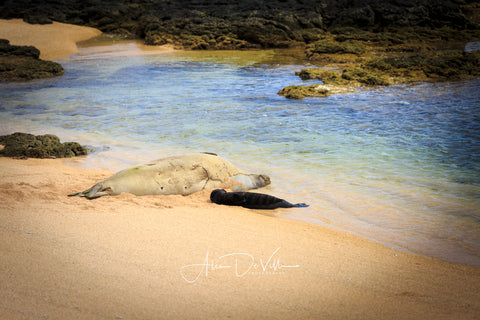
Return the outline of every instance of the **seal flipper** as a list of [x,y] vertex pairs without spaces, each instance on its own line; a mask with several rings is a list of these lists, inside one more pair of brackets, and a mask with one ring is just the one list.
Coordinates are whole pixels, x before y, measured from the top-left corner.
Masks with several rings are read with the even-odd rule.
[[94,199],[98,198],[102,196],[111,195],[103,190],[99,192],[103,185],[103,183],[97,183],[97,184],[90,188],[84,191],[76,193],[70,194],[68,195],[69,197],[74,196],[85,197],[88,199]]
[[298,204],[293,204],[293,207],[299,207],[297,208],[305,207],[309,207],[309,205],[304,203],[296,203]]

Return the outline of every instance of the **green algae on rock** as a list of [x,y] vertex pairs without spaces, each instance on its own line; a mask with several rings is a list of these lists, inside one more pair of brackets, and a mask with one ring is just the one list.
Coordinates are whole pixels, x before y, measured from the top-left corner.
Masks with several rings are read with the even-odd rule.
[[396,83],[406,83],[422,81],[451,81],[474,78],[480,76],[480,52],[477,51],[467,52],[457,50],[455,51],[438,52],[421,55],[400,56],[380,58],[373,59],[365,63],[364,67],[373,70],[388,74],[394,77]]
[[[480,76],[480,51],[467,51],[456,49],[457,44],[452,44],[452,47],[445,48],[426,45],[418,50],[398,52],[374,51],[374,47],[370,47],[365,43],[367,50],[362,54],[358,54],[358,59],[344,58],[350,54],[340,51],[335,55],[323,49],[313,53],[312,48],[324,48],[324,42],[332,43],[333,39],[327,40],[321,40],[322,45],[313,45],[306,49],[305,53],[318,67],[303,69],[294,73],[303,80],[321,80],[330,94],[349,92],[361,86],[371,87],[376,86],[388,86],[394,84],[401,84],[428,81],[429,82],[454,81],[475,78]],[[312,96],[320,96],[318,95],[302,94],[308,91],[306,86],[290,86],[281,91],[285,96],[294,98]],[[360,32],[358,39],[373,39],[373,35],[367,32]],[[346,38],[355,37],[352,30]],[[385,38],[391,38],[388,34]],[[400,40],[394,42],[398,44]],[[320,51],[329,53],[319,53]]]
[[27,158],[60,158],[73,157],[87,154],[87,149],[76,142],[69,142],[61,143],[59,138],[57,136],[49,134],[36,136],[32,134],[18,132],[8,135],[0,136],[0,145],[3,145],[3,149],[0,150],[0,156]]
[[322,81],[323,84],[345,85],[349,82],[342,77],[342,72],[335,70],[320,68],[308,68],[294,73],[298,76],[303,80],[310,80],[314,79]]
[[55,62],[50,61],[46,61],[39,59],[40,51],[36,48],[32,46],[19,46],[11,45],[9,41],[4,39],[0,39],[0,81],[26,81],[34,79],[47,78],[62,75],[65,71],[61,65]]
[[329,95],[329,89],[322,85],[317,84],[313,85],[307,86],[300,85],[302,86],[289,86],[282,89],[277,93],[280,95],[282,95],[289,99],[302,99],[305,97],[324,97]]
[[389,80],[387,76],[381,73],[358,67],[347,67],[343,72],[320,68],[314,68],[302,69],[301,71],[294,73],[297,75],[303,80],[316,79],[322,81],[323,84],[327,84],[351,86],[356,82],[363,85],[373,86],[376,85],[382,85],[387,86],[391,84],[391,80]]
[[347,53],[359,55],[366,51],[365,45],[359,41],[349,40],[342,42],[325,40],[321,40],[312,44],[307,47],[306,52],[307,58],[311,58],[316,55],[321,54],[345,54]]
[[342,78],[349,81],[355,81],[361,84],[369,86],[387,86],[392,84],[391,80],[387,76],[374,71],[359,67],[352,67],[346,69],[342,74]]

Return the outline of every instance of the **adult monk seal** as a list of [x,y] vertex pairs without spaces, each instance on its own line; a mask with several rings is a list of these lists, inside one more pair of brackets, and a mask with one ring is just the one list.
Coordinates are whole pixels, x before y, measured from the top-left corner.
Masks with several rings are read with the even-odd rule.
[[217,189],[212,191],[210,197],[211,201],[217,204],[227,205],[234,206],[241,206],[246,208],[255,209],[272,209],[281,208],[304,207],[308,207],[308,204],[301,203],[293,204],[283,199],[278,198],[270,195],[258,193],[248,192],[227,192],[222,189]]
[[231,188],[236,191],[257,188],[270,184],[270,179],[267,175],[244,174],[230,162],[214,154],[208,153],[196,153],[164,158],[142,165],[120,171],[109,178],[82,192],[72,194],[68,196],[79,196],[92,199],[108,195],[118,195],[123,192],[139,195],[162,195],[177,194],[188,195],[205,189],[226,188]]

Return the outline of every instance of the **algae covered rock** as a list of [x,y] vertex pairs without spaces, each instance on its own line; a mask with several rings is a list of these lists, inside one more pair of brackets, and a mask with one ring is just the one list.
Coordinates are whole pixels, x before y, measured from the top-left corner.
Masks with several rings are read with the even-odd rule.
[[76,142],[71,142],[61,143],[59,138],[57,136],[49,134],[36,136],[31,134],[18,132],[8,135],[0,136],[0,145],[4,146],[0,151],[0,156],[15,157],[25,158],[29,157],[34,158],[61,158],[78,156],[87,154],[87,149]]
[[289,86],[282,89],[277,93],[280,95],[282,95],[289,99],[302,99],[305,97],[325,97],[329,95],[329,89],[322,85],[314,84],[315,85],[305,86],[301,85],[299,86]]
[[448,81],[474,78],[480,76],[480,52],[476,51],[471,52],[467,52],[456,50],[451,51],[427,53],[422,55],[418,54],[406,56],[379,58],[372,59],[365,64],[365,67],[371,70],[391,75],[400,83],[404,82],[427,81]]
[[36,48],[32,46],[19,46],[11,45],[8,40],[0,39],[0,81],[25,81],[34,79],[47,78],[62,75],[65,71],[61,65],[55,62],[43,60],[39,59],[40,51]]
[[343,79],[351,81],[355,81],[368,86],[387,86],[392,84],[388,77],[384,75],[374,71],[359,67],[353,67],[345,70],[342,74]]
[[322,85],[316,84],[308,86],[290,86],[283,89],[278,92],[279,95],[283,95],[288,98],[297,99],[301,99],[305,97],[312,97],[327,96],[330,94],[351,92],[357,88],[365,86],[376,86],[380,85],[387,86],[392,83],[389,77],[383,73],[365,68],[357,67],[348,67],[342,72],[334,70],[322,68],[313,68],[303,69],[295,74],[303,80],[318,80],[322,81]]
[[365,52],[366,48],[364,44],[360,42],[353,40],[349,40],[342,42],[326,40],[320,40],[308,46],[306,50],[307,58],[310,58],[317,54],[354,54],[359,55]]
[[327,69],[321,68],[309,68],[307,69],[302,69],[301,71],[294,73],[298,76],[303,80],[309,80],[316,79],[321,81],[325,84],[333,84],[337,85],[346,84],[348,81],[342,77],[342,72],[334,70]]
[[343,72],[320,68],[315,68],[303,69],[295,74],[303,80],[315,79],[320,80],[325,84],[342,85],[352,85],[352,82],[357,82],[363,85],[390,85],[391,83],[387,76],[377,71],[359,67],[348,67]]
[[439,53],[428,59],[428,62],[424,68],[424,72],[429,77],[441,81],[457,80],[475,78],[480,76],[480,51],[474,51],[472,52],[453,52]]

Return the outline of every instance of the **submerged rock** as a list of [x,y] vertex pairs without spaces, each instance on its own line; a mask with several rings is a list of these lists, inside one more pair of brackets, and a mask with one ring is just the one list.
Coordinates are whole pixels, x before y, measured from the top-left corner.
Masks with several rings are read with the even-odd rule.
[[27,158],[27,157],[36,158],[61,158],[78,156],[87,154],[87,149],[76,142],[69,142],[61,143],[59,138],[57,136],[49,134],[36,136],[31,134],[18,132],[8,135],[0,136],[0,145],[4,146],[0,150],[0,156]]
[[32,46],[21,46],[11,45],[8,40],[0,39],[0,81],[25,81],[34,79],[47,78],[62,75],[65,71],[61,65],[55,62],[50,61],[46,61],[39,59],[40,51],[36,48]]

